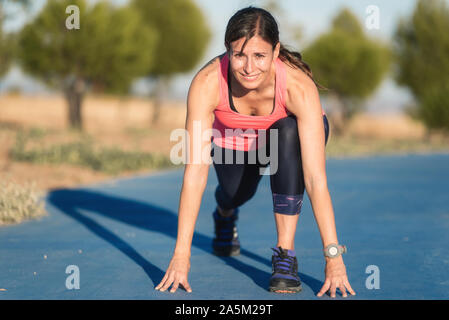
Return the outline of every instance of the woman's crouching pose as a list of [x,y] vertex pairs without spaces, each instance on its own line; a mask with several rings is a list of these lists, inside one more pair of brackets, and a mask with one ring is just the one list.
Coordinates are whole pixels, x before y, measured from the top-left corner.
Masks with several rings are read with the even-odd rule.
[[[190,293],[191,289],[187,279],[190,266],[190,251],[195,224],[206,184],[210,164],[192,161],[198,145],[211,155],[218,180],[218,185],[215,192],[217,207],[213,214],[215,225],[215,237],[212,244],[214,253],[221,256],[231,256],[240,254],[240,245],[236,225],[239,213],[239,207],[253,197],[263,174],[269,174],[277,233],[277,243],[273,251],[272,260],[273,272],[268,287],[273,292],[299,292],[301,288],[294,245],[294,240],[298,218],[302,206],[304,191],[308,194],[321,236],[326,264],[325,271],[325,282],[317,296],[321,296],[328,291],[333,298],[338,288],[346,298],[346,290],[355,295],[349,283],[341,254],[347,249],[338,243],[332,204],[328,189],[325,168],[325,147],[329,134],[329,125],[326,115],[321,106],[317,87],[309,67],[303,62],[299,53],[287,50],[279,41],[278,25],[270,13],[260,8],[248,7],[239,11],[229,20],[225,36],[226,53],[213,59],[197,73],[191,84],[188,97],[186,128],[189,133],[189,151],[180,198],[177,241],[173,256],[165,275],[156,290],[175,292],[180,284]],[[200,142],[193,133],[196,126],[201,128]]]

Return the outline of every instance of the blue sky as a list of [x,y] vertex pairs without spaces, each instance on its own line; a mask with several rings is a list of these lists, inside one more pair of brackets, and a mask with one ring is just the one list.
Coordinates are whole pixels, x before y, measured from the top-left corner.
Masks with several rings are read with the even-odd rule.
[[[414,11],[416,0],[382,0],[378,1],[370,0],[282,0],[279,1],[284,17],[276,17],[279,23],[281,41],[301,51],[301,46],[305,46],[321,33],[328,29],[332,19],[342,7],[348,7],[363,23],[367,17],[366,8],[370,5],[375,5],[379,8],[380,20],[379,30],[365,30],[368,35],[382,39],[389,40],[394,31],[397,22],[400,17],[408,16]],[[201,63],[205,63],[212,57],[224,51],[223,39],[227,22],[234,12],[247,5],[262,6],[266,1],[232,0],[225,1],[205,0],[197,0],[196,2],[204,11],[211,27],[213,35],[209,48]],[[387,79],[368,102],[367,107],[368,111],[375,113],[396,112],[413,100],[406,89],[397,87],[391,79]],[[303,32],[303,39],[300,44],[289,42],[289,37],[285,27],[287,25],[300,25]],[[180,77],[176,81],[175,90],[179,90],[179,96],[184,96],[183,83],[188,83],[192,77],[194,72]]]
[[[288,20],[292,23],[299,24],[303,29],[305,37],[309,40],[311,40],[329,27],[331,20],[341,8],[345,6],[351,9],[354,14],[363,22],[368,14],[365,11],[369,5],[375,5],[379,8],[380,16],[380,27],[379,31],[372,31],[366,30],[368,34],[375,36],[389,37],[392,33],[398,17],[408,15],[414,10],[416,0],[383,0],[379,1],[367,0],[318,0],[314,1],[306,0],[281,0],[279,2]],[[227,22],[230,16],[241,7],[249,5],[262,5],[267,1],[231,0],[225,1],[197,0],[197,4],[206,12],[211,26],[215,32],[215,38],[222,40]],[[277,18],[280,25],[281,37],[282,41],[283,21],[278,16]]]
[[[417,0],[314,0],[278,0],[282,10],[282,16],[276,16],[280,26],[281,41],[301,51],[301,47],[305,46],[321,33],[326,31],[332,19],[342,7],[347,6],[363,23],[368,15],[366,11],[368,6],[373,5],[379,7],[380,30],[365,30],[368,35],[382,39],[389,39],[393,33],[397,22],[400,17],[409,16],[413,11]],[[234,12],[247,5],[260,6],[267,2],[264,0],[194,0],[203,11],[211,28],[212,34],[211,42],[206,53],[196,68],[190,73],[178,76],[175,80],[171,92],[174,97],[180,99],[185,99],[190,81],[198,68],[212,57],[224,52],[223,38],[227,22]],[[391,80],[387,80],[369,102],[376,108],[380,105],[394,106],[394,108],[399,108],[411,100],[407,90],[397,87]],[[36,85],[30,79],[26,79],[16,68],[6,77],[7,83],[27,83],[30,87],[34,86],[38,91],[44,88]],[[301,43],[292,43],[285,25],[300,25],[304,34]],[[20,13],[5,26],[6,29],[13,30],[21,27],[26,20],[26,16]],[[32,13],[37,11],[45,4],[46,0],[33,0],[33,8]],[[135,88],[136,92],[143,92],[147,85],[141,81],[136,83]],[[114,0],[117,4],[126,3],[128,0]]]

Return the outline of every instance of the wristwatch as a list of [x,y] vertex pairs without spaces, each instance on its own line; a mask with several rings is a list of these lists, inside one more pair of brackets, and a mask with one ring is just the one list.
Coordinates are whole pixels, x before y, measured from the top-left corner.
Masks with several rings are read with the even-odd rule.
[[347,252],[347,249],[345,245],[335,244],[329,244],[324,250],[324,255],[327,257],[331,258],[335,258],[341,255],[342,254]]

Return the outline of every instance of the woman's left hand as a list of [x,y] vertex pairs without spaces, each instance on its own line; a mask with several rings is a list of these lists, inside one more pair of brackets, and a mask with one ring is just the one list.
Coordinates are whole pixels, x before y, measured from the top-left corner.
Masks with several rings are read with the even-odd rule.
[[342,259],[341,255],[336,258],[326,258],[325,277],[325,281],[323,286],[317,296],[320,297],[329,290],[332,298],[335,298],[337,288],[339,288],[343,297],[347,297],[346,289],[351,295],[355,295],[354,291],[351,287],[348,280],[346,273],[346,269]]

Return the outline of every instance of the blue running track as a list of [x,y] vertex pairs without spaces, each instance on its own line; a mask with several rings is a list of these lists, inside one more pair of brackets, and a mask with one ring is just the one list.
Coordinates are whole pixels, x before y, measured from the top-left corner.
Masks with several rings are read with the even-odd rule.
[[[217,182],[214,170],[211,165],[208,183],[200,210],[193,241],[189,281],[194,291],[190,294],[179,288],[175,294],[153,290],[164,275],[175,244],[177,228],[177,213],[183,170],[168,171],[51,192],[44,197],[49,215],[42,219],[0,228],[0,299],[216,299],[239,300],[314,299],[324,282],[324,263],[319,233],[308,198],[304,203],[297,230],[296,248],[303,291],[297,294],[276,294],[267,291],[271,268],[271,248],[277,243],[268,175],[264,176],[255,197],[242,206],[238,225],[242,249],[241,256],[225,258],[216,257],[212,253],[213,224],[212,213],[215,207],[214,192]],[[348,251],[344,258],[350,282],[357,295],[346,299],[449,299],[449,154],[434,154],[430,155],[407,155],[327,160],[328,182],[335,212],[339,241],[347,245]],[[71,265],[78,266],[80,277],[80,289],[66,289],[66,268]],[[378,268],[378,288],[368,288],[374,284],[369,265]]]

